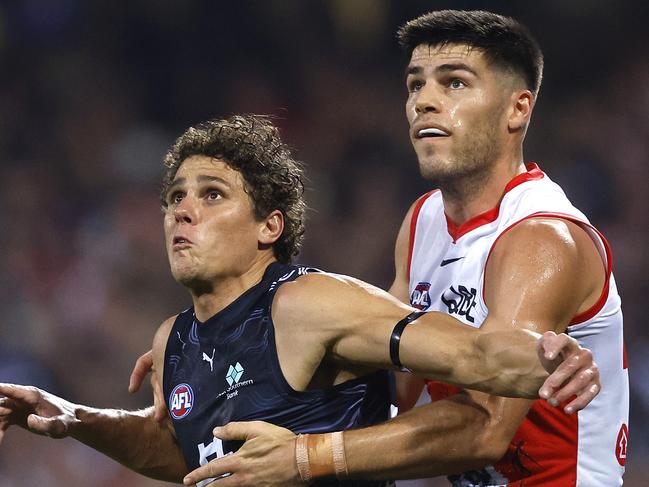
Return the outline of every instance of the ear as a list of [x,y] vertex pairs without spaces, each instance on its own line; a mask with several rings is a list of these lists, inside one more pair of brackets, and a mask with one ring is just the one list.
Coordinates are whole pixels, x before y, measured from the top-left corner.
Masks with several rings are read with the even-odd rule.
[[524,131],[529,123],[534,103],[534,97],[530,90],[523,90],[519,91],[515,91],[511,97],[511,108],[508,120],[508,128],[510,132]]
[[283,232],[284,228],[284,217],[281,211],[277,210],[273,210],[260,224],[258,238],[259,243],[263,245],[272,245],[277,241]]

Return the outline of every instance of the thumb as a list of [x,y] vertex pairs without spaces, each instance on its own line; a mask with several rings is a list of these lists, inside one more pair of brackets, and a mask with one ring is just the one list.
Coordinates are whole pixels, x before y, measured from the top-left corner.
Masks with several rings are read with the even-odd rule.
[[27,426],[31,432],[55,438],[62,438],[67,436],[68,429],[68,425],[58,417],[47,418],[34,414],[30,414],[27,418]]
[[261,421],[252,421],[248,422],[232,422],[220,427],[216,427],[213,431],[214,436],[222,440],[243,440],[247,441],[253,438],[263,435],[276,435],[284,433],[292,436],[292,433],[286,429],[272,424]]
[[562,343],[558,336],[555,332],[551,331],[546,331],[541,337],[537,345],[537,349],[544,359],[548,360],[552,360],[556,359],[560,352]]

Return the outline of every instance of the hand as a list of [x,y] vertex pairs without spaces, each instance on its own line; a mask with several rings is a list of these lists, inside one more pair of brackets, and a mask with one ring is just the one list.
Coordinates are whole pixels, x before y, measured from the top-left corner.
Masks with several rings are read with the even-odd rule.
[[601,389],[599,371],[590,350],[580,347],[576,340],[563,333],[558,335],[554,332],[548,331],[542,335],[537,344],[537,352],[543,366],[551,375],[546,380],[539,391],[539,396],[547,400],[551,405],[555,406],[575,395],[577,397],[564,407],[564,412],[569,414],[582,409],[591,402]]
[[183,481],[185,485],[192,485],[209,478],[217,478],[207,486],[214,487],[222,487],[233,486],[244,487],[301,486],[305,484],[299,478],[295,457],[295,436],[290,430],[260,421],[252,422],[234,422],[214,429],[214,436],[223,440],[245,440],[244,444],[236,453],[213,460],[188,474]]
[[160,381],[155,370],[153,370],[153,355],[151,350],[150,350],[138,358],[130,376],[128,391],[132,394],[138,391],[147,375],[151,372],[151,385],[153,390],[154,402],[154,419],[159,423],[165,420],[168,414]]
[[63,399],[42,390],[32,387],[0,383],[0,395],[5,397],[0,398],[0,443],[8,428],[13,425],[17,425],[40,435],[49,436],[53,438],[62,438],[68,436],[72,427],[80,422],[76,417],[75,410],[77,406]]

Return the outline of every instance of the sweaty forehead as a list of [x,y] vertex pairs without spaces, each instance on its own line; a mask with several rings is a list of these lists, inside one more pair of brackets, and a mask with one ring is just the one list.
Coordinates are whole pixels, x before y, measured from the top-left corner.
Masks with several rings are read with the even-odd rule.
[[410,63],[419,65],[424,64],[441,64],[453,61],[460,61],[466,63],[483,63],[484,61],[482,50],[465,44],[452,44],[436,45],[420,44],[412,52]]
[[227,163],[222,160],[211,157],[199,155],[193,155],[184,160],[177,171],[174,179],[183,178],[189,179],[199,174],[216,175],[224,179],[229,179],[236,180],[239,176],[239,172],[231,168]]

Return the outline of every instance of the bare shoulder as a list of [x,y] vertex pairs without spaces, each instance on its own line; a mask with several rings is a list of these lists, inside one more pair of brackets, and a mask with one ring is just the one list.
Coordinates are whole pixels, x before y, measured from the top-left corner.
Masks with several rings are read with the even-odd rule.
[[398,234],[396,239],[394,252],[395,274],[395,278],[390,288],[390,293],[404,302],[408,302],[409,294],[408,286],[409,274],[408,270],[409,262],[409,253],[412,235],[413,216],[417,207],[422,199],[427,195],[423,195],[414,202],[412,204],[404,217]]
[[403,252],[408,248],[410,237],[410,231],[412,220],[413,215],[416,207],[418,203],[421,198],[418,198],[415,202],[414,201],[405,215],[400,228],[397,238],[396,242],[395,251]]
[[291,282],[282,285],[278,290],[273,301],[273,309],[292,310],[298,312],[308,309],[313,310],[321,308],[325,305],[335,304],[339,306],[354,306],[355,302],[345,301],[345,299],[361,298],[363,296],[376,297],[380,299],[386,299],[392,302],[399,302],[387,292],[377,287],[358,279],[345,275],[323,272],[303,275]]
[[558,218],[531,218],[516,225],[501,236],[494,246],[488,264],[491,267],[503,268],[512,266],[536,270],[540,268],[589,273],[588,269],[592,267],[601,271],[593,273],[593,278],[603,273],[602,260],[592,239],[579,225],[570,221]]
[[164,359],[164,354],[167,342],[175,321],[178,315],[174,315],[165,320],[158,328],[154,336],[152,349],[153,353],[154,365],[160,367]]
[[485,272],[485,298],[490,309],[502,311],[504,307],[510,314],[512,309],[529,310],[529,314],[535,316],[546,315],[555,323],[561,322],[560,331],[570,318],[592,305],[598,298],[605,280],[605,270],[603,262],[591,237],[577,224],[560,218],[531,218],[518,224],[502,235],[493,247]]
[[545,248],[549,250],[555,248],[568,255],[576,255],[580,251],[591,249],[596,250],[593,242],[584,229],[575,223],[561,218],[530,218],[521,222],[513,227],[502,236],[493,250],[503,252],[503,248],[511,251],[514,246],[519,253],[527,248],[536,251]]
[[404,308],[405,305],[385,291],[358,279],[344,275],[329,273],[314,273],[301,276],[294,281],[282,285],[274,296],[272,313],[274,322],[281,325],[286,324],[303,328],[328,328],[340,323],[353,321],[354,317],[361,313],[365,313],[383,308]]
[[154,336],[154,349],[158,343],[158,345],[162,344],[163,348],[166,346],[166,342],[170,333],[174,323],[178,315],[173,315],[164,321],[158,328]]

